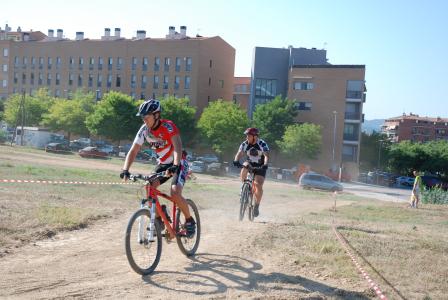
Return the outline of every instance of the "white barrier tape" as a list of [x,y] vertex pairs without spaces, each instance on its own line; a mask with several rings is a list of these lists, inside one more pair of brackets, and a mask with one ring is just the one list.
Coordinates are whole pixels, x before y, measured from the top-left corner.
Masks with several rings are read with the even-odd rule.
[[0,179],[0,182],[7,183],[27,183],[48,184],[74,184],[95,185],[134,185],[139,183],[129,182],[97,182],[75,181],[64,181],[42,180],[25,180],[5,179]]
[[351,259],[357,268],[358,270],[367,281],[369,285],[375,292],[378,297],[383,300],[387,300],[387,298],[383,293],[378,286],[370,277],[357,261],[355,257],[350,250],[348,245],[344,238],[342,236],[337,230],[335,226],[333,224],[333,230],[338,239],[341,243],[348,255]]

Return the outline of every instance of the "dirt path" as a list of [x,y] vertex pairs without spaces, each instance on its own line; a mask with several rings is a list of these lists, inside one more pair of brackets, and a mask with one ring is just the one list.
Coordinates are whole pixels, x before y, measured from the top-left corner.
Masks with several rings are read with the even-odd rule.
[[[343,299],[339,295],[346,295],[352,288],[342,286],[336,282],[326,282],[315,279],[308,274],[301,273],[289,263],[287,255],[283,253],[274,253],[269,249],[260,249],[252,245],[253,238],[262,234],[269,227],[288,222],[290,218],[312,211],[328,209],[331,203],[316,206],[304,201],[290,201],[279,207],[279,199],[267,199],[263,204],[260,217],[254,223],[237,221],[237,207],[231,206],[212,207],[200,211],[203,228],[203,234],[197,255],[192,259],[187,258],[181,254],[175,242],[170,244],[164,242],[162,257],[155,273],[150,276],[141,277],[131,270],[125,258],[123,240],[129,213],[111,219],[101,220],[86,229],[58,234],[53,238],[25,246],[15,253],[0,259],[0,298],[15,299],[63,299],[70,298],[83,299],[124,298],[128,299],[149,298],[154,299],[229,298],[314,299]],[[27,161],[32,159],[36,163],[47,163],[49,158],[35,154],[28,156],[19,155],[18,159]],[[74,164],[80,168],[80,162],[65,159],[48,162],[67,166]],[[239,186],[237,179],[225,178],[220,183]],[[103,163],[87,161],[85,167],[101,168]],[[212,181],[211,177],[206,176],[199,178],[205,182]],[[282,187],[274,183],[267,183],[267,187]]]

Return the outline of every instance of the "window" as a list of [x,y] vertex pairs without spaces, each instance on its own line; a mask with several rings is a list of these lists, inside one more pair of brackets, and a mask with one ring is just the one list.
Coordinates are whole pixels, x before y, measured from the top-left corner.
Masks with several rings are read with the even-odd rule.
[[153,82],[153,87],[154,89],[158,89],[159,81],[159,77],[158,75],[154,75]]
[[7,88],[8,84],[8,80],[7,79],[3,79],[2,83],[2,87],[5,88]]
[[358,141],[359,137],[359,125],[357,124],[351,124],[348,123],[344,124],[344,134],[343,139],[349,141]]
[[184,89],[190,89],[190,82],[191,84],[190,80],[191,82],[190,76],[185,76]]
[[16,73],[14,73],[14,79],[13,80],[14,84],[17,84],[18,82],[18,74]]
[[180,71],[181,67],[181,59],[180,57],[176,57],[175,71],[178,72]]
[[72,86],[73,84],[74,76],[71,72],[69,75],[69,81],[68,82],[69,86]]
[[103,59],[104,58],[100,57],[98,59],[98,70],[102,70],[103,66]]
[[310,102],[297,102],[295,105],[296,109],[299,110],[305,110],[303,111],[307,110],[307,111],[311,110],[312,106],[312,103]]
[[255,94],[258,98],[273,99],[277,94],[277,80],[275,79],[263,79],[257,78],[255,81]]
[[208,86],[211,86],[211,77],[209,77],[208,84]]
[[3,69],[2,67],[3,72],[8,72],[8,65],[7,64],[3,64]]
[[136,86],[136,76],[137,75],[133,74],[131,76],[131,88],[135,88]]
[[19,63],[19,59],[18,56],[15,56],[14,61],[14,67],[18,67]]
[[74,65],[74,59],[75,58],[71,57],[69,59],[69,68],[72,69],[73,69]]
[[140,99],[143,100],[145,99],[145,94],[142,92],[140,95]]
[[61,57],[56,57],[56,69],[59,69],[61,64]]
[[170,58],[168,57],[165,58],[164,67],[164,71],[167,72],[169,71],[170,63]]
[[44,58],[43,57],[39,57],[39,69],[43,69],[44,62]]
[[137,59],[136,57],[132,57],[131,69],[134,70],[136,70],[137,63]]
[[355,99],[361,99],[364,91],[364,81],[358,80],[348,80],[347,83],[347,87],[346,98]]
[[35,57],[31,57],[31,68],[34,69],[35,67],[36,62],[36,58]]
[[359,120],[361,116],[360,109],[360,104],[358,103],[354,103],[348,102],[347,104],[346,102],[345,115],[345,119],[354,120]]
[[209,63],[209,67],[212,68],[212,60],[210,60]]
[[82,70],[83,68],[84,61],[82,57],[79,57],[78,63],[79,61],[79,70]]
[[90,72],[88,75],[88,87],[93,87],[93,76]]
[[52,69],[52,59],[53,58],[49,57],[47,59],[47,69],[50,69],[48,70]]
[[163,89],[168,89],[169,83],[169,77],[168,75],[164,75]]
[[224,80],[219,80],[219,86],[222,88],[224,88]]
[[187,71],[191,71],[192,69],[192,59],[191,57],[187,57],[186,59],[186,63],[185,70]]
[[123,65],[123,59],[120,57],[118,57],[117,60],[117,70],[121,70]]
[[58,73],[56,73],[55,82],[56,85],[59,85],[60,83],[60,74]]
[[355,145],[343,145],[342,152],[342,160],[345,161],[349,161],[356,162],[357,160],[357,146]]
[[294,83],[294,90],[312,90],[314,87],[314,83],[308,82],[297,81],[295,82]]
[[118,74],[116,76],[116,87],[121,87],[121,76],[122,75]]
[[107,83],[106,83],[108,88],[110,88],[112,85],[112,81],[113,79],[112,74],[108,74],[107,79]]
[[111,58],[110,56],[108,59],[108,70],[112,70],[113,60],[112,56]]
[[97,79],[97,87],[101,87],[102,85],[102,75],[100,74],[98,74]]
[[184,98],[186,99],[190,99],[190,98],[189,94],[184,94]]
[[141,87],[142,89],[146,89],[147,83],[147,76],[143,75],[141,77]]
[[81,87],[83,84],[83,76],[84,75],[80,74],[78,76],[78,87]]
[[135,92],[131,92],[130,95],[133,100],[135,100],[136,94]]
[[26,84],[26,74],[24,73],[22,73],[22,84]]
[[38,85],[42,85],[43,81],[43,74],[41,73],[39,73],[38,78]]
[[180,76],[175,76],[174,89],[177,90],[179,89],[180,81]]
[[61,90],[57,89],[55,91],[55,97],[58,97],[56,98],[60,97],[60,91]]
[[25,69],[27,65],[27,57],[23,57],[22,68]]
[[6,57],[9,55],[9,49],[8,48],[4,48],[3,51],[3,56]]
[[94,68],[94,63],[95,65],[94,58],[95,57],[90,57],[89,60],[89,70],[93,70]]
[[142,62],[142,69],[143,71],[147,71],[148,65],[148,59],[147,57],[143,57]]
[[160,67],[160,59],[159,57],[155,57],[154,62],[154,71],[159,71]]
[[34,81],[35,77],[33,72],[31,73],[30,74],[30,84],[33,85],[34,85],[35,79]]
[[52,78],[51,73],[48,73],[47,76],[47,85],[51,85],[51,80]]

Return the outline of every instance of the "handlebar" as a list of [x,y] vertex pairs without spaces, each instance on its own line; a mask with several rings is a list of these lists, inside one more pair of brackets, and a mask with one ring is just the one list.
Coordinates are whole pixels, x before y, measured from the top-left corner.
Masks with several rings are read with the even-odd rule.
[[247,165],[242,165],[237,167],[240,168],[244,168],[248,169],[249,173],[250,172],[260,171],[264,169],[260,167],[253,167],[253,166],[249,164]]
[[151,183],[159,179],[159,178],[166,177],[168,178],[172,176],[167,176],[165,171],[161,171],[163,172],[155,173],[150,175],[136,174],[130,174],[129,179],[130,180],[135,182],[138,180],[143,180],[148,182]]

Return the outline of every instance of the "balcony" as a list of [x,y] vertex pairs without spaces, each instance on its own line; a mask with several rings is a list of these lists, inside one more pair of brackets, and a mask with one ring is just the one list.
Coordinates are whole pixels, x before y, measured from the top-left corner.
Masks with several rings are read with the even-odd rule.
[[361,120],[361,113],[359,112],[345,112],[345,120],[357,120],[357,121]]
[[343,136],[343,140],[346,141],[350,141],[355,142],[359,141],[359,135],[357,134],[344,134]]

